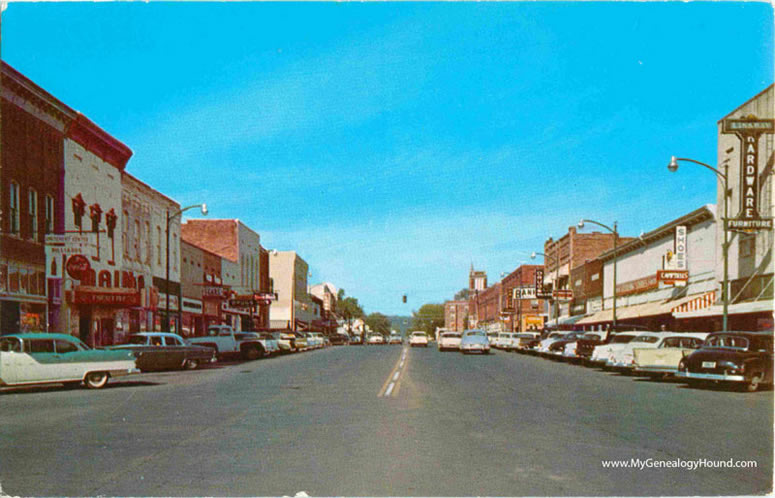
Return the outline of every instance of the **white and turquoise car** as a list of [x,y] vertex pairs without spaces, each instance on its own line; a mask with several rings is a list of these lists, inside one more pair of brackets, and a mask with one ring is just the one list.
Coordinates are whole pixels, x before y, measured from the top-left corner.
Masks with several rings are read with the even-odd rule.
[[83,383],[89,388],[96,389],[104,387],[110,378],[140,372],[136,367],[134,353],[130,351],[91,349],[76,337],[64,334],[44,333],[30,333],[0,336],[0,386],[12,386],[55,383]]

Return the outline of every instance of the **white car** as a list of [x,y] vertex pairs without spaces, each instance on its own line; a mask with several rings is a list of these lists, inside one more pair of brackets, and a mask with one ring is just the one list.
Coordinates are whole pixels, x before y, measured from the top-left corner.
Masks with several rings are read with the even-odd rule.
[[636,336],[640,335],[643,331],[622,331],[612,336],[610,342],[595,347],[589,361],[594,365],[604,366],[609,359],[612,353],[617,350],[622,348],[626,344],[633,340]]
[[491,347],[495,347],[494,345],[497,340],[499,332],[487,332],[486,335],[488,340]]
[[76,337],[70,335],[51,333],[29,333],[1,336],[0,341],[0,386],[9,386],[53,383],[72,384],[84,383],[88,388],[97,389],[106,386],[109,378],[140,372],[135,363],[135,356],[132,351],[91,349]]
[[385,340],[382,334],[370,334],[367,340],[367,344],[370,345],[385,344]]
[[438,342],[438,351],[453,350],[459,350],[462,334],[458,332],[444,332],[440,334]]
[[422,346],[427,347],[429,342],[426,333],[422,331],[415,331],[411,333],[409,340],[409,345],[412,347],[418,346]]
[[514,345],[514,337],[516,334],[509,332],[500,332],[493,345],[496,349],[508,350],[506,351],[513,349]]
[[619,370],[628,371],[634,368],[634,349],[655,349],[661,347],[666,338],[679,336],[694,337],[704,339],[709,334],[695,333],[654,332],[646,332],[637,336],[628,343],[610,353],[609,359],[605,366]]
[[474,329],[464,331],[461,339],[460,348],[461,353],[466,354],[476,352],[483,354],[490,354],[490,344],[487,335],[484,331]]

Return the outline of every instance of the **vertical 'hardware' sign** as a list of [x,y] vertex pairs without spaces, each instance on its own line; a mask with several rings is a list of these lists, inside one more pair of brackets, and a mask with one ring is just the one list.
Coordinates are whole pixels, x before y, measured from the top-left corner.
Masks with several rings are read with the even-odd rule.
[[759,120],[754,116],[750,116],[740,119],[727,119],[723,121],[722,134],[735,134],[739,139],[741,144],[740,163],[740,211],[734,219],[724,220],[728,229],[744,230],[749,231],[767,229],[772,229],[772,219],[762,219],[759,210],[759,195],[758,146],[759,138],[764,134],[772,134],[775,130],[775,120],[769,119]]

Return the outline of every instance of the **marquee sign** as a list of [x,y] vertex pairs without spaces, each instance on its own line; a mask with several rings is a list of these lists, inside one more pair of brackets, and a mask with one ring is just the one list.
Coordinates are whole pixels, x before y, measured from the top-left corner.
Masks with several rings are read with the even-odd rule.
[[758,120],[755,116],[751,115],[741,119],[727,119],[723,121],[722,134],[734,134],[739,138],[741,146],[740,163],[740,210],[735,218],[725,220],[726,228],[732,230],[754,231],[772,229],[773,220],[762,218],[759,211],[759,200],[760,188],[758,167],[759,163],[758,146],[761,135],[775,133],[775,120],[770,119]]
[[688,270],[657,270],[657,282],[667,285],[685,286],[687,283],[689,278],[689,274]]

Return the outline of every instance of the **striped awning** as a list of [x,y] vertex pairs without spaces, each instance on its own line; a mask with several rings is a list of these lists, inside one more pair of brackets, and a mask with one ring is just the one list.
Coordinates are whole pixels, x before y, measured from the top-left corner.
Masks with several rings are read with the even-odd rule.
[[682,302],[674,306],[671,311],[674,313],[681,313],[695,311],[707,308],[715,302],[716,298],[716,290],[702,294],[689,296],[682,298]]

